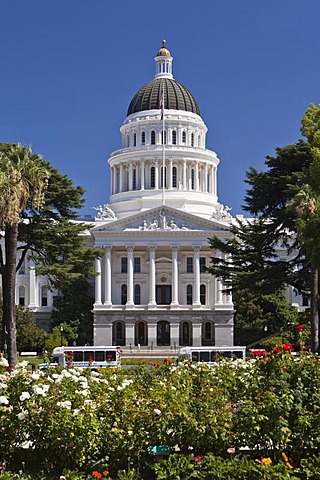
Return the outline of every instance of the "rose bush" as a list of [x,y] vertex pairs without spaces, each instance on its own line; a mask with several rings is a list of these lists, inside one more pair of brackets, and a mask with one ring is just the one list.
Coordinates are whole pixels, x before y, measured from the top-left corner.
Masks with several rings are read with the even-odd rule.
[[[186,362],[174,366],[167,362],[149,369],[144,366],[129,370],[106,370],[101,373],[69,367],[30,372],[24,362],[11,371],[0,365],[0,478],[35,479],[57,479],[60,475],[67,480],[94,478],[92,471],[112,479],[152,479],[189,478],[191,474],[196,478],[253,478],[291,478],[312,479],[311,463],[317,471],[316,461],[320,447],[320,363],[317,356],[304,352],[301,357],[292,356],[290,348],[285,347],[276,352],[246,362],[223,360],[211,368]],[[172,452],[169,457],[152,455],[158,445]]]

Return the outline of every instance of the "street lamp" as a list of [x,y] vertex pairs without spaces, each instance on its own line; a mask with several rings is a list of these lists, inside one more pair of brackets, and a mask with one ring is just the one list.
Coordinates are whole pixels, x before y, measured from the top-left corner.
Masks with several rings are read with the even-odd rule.
[[62,344],[63,338],[63,332],[64,330],[62,325],[60,328],[60,342],[61,346],[63,346],[63,342]]

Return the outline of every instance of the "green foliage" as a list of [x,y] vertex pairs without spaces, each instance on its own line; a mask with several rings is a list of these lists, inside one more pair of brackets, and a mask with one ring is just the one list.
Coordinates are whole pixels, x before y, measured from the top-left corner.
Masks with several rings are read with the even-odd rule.
[[235,292],[233,297],[234,305],[236,311],[235,322],[235,336],[237,344],[244,345],[250,344],[270,334],[287,330],[289,325],[297,323],[298,317],[298,313],[296,308],[288,304],[283,290],[272,294],[266,295],[261,294],[257,295],[248,289]]
[[157,480],[183,480],[187,479],[217,480],[256,480],[260,479],[271,480],[277,479],[281,480],[298,479],[284,463],[272,464],[260,464],[244,456],[236,456],[232,459],[228,459],[209,454],[202,457],[193,455],[184,456],[170,456],[168,460],[163,460],[158,464],[156,464],[154,468],[157,474]]
[[51,355],[54,348],[63,345],[67,345],[67,341],[64,335],[61,331],[59,327],[54,327],[51,333],[47,335],[46,336],[46,340],[45,344],[48,355]]
[[[0,464],[7,465],[6,470],[14,476],[24,466],[21,480],[55,479],[62,475],[71,480],[93,478],[92,472],[111,472],[101,477],[143,480],[201,478],[210,480],[219,479],[313,479],[319,469],[318,452],[320,448],[320,362],[317,356],[304,352],[301,357],[292,357],[286,344],[266,358],[246,362],[223,360],[211,368],[186,362],[173,367],[167,362],[161,366],[150,369],[141,367],[128,371],[107,370],[101,374],[79,369],[50,369],[45,372],[29,372],[24,365],[11,372],[1,371],[0,406],[1,425]],[[149,453],[149,446],[166,445],[173,451],[167,459],[157,459]]]
[[54,298],[54,309],[52,315],[52,324],[58,326],[62,324],[64,329],[64,334],[68,341],[77,340],[77,345],[83,345],[87,342],[92,342],[93,335],[92,330],[93,321],[92,312],[94,299],[89,294],[89,284],[87,279],[80,279],[62,289],[61,293],[62,294]]
[[[41,351],[45,343],[46,332],[42,329],[36,326],[35,322],[34,313],[28,309],[22,306],[16,306],[15,309],[16,320],[17,336],[17,348],[19,352],[24,351]],[[2,335],[2,300],[0,297],[0,338]]]

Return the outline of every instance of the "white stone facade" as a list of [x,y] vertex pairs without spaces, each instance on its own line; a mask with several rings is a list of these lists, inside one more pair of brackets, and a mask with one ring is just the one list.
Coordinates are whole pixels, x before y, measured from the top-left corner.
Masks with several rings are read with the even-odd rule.
[[[122,138],[122,148],[112,153],[109,158],[110,174],[110,203],[99,209],[95,226],[91,231],[95,246],[105,249],[105,255],[96,262],[94,318],[94,344],[177,348],[182,345],[204,345],[233,346],[233,305],[231,297],[223,294],[221,282],[205,271],[214,252],[208,247],[208,238],[214,234],[221,236],[228,235],[228,228],[231,218],[228,209],[218,203],[217,190],[217,171],[219,160],[216,153],[206,148],[206,127],[200,115],[191,111],[175,108],[161,108],[159,99],[159,107],[135,111],[128,115],[120,129]],[[172,57],[164,47],[156,57],[156,79],[172,78]]]

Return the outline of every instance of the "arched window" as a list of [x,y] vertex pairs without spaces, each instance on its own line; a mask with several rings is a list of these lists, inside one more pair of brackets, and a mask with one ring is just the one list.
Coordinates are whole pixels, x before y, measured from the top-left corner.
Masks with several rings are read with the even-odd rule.
[[201,147],[201,137],[202,136],[198,135],[198,147]]
[[136,146],[137,142],[137,136],[135,132],[134,134],[134,146]]
[[204,339],[207,340],[211,340],[212,338],[212,323],[210,322],[205,322],[204,329]]
[[183,131],[182,134],[182,143],[186,143],[186,131]]
[[20,286],[18,290],[19,294],[19,305],[24,306],[25,306],[25,288],[24,286]]
[[151,132],[151,144],[154,145],[155,145],[156,141],[155,143],[155,137],[156,133],[153,129]]
[[200,302],[202,305],[206,305],[206,286],[205,284],[201,284],[200,287]]
[[135,167],[133,170],[133,190],[136,190],[137,186],[137,172]]
[[187,305],[192,305],[193,301],[193,290],[192,285],[188,284],[190,285],[187,285]]
[[151,188],[155,188],[155,168],[153,165],[150,170],[150,186]]
[[[165,186],[166,189],[167,185],[167,172],[166,167],[161,167],[161,188],[164,188],[162,187]],[[164,172],[164,176],[165,176],[164,180],[163,179],[163,170]],[[163,185],[163,180],[165,184]]]
[[172,169],[172,187],[175,188],[177,187],[177,167],[173,166]]
[[167,142],[167,133],[166,131],[162,131],[161,134],[161,142],[162,144],[166,144]]
[[191,133],[191,145],[193,148],[194,144],[194,133]]
[[127,303],[127,285],[125,284],[124,283],[121,287],[121,304],[124,305]]
[[172,133],[172,144],[176,145],[177,141],[177,134],[175,130],[173,130]]
[[118,345],[125,345],[125,327],[124,322],[120,321],[118,321],[113,324],[112,334],[113,344]]
[[191,170],[191,189],[194,190],[195,186],[195,172],[193,168]]
[[141,303],[141,288],[139,284],[136,284],[134,287],[134,302],[136,305],[140,305]]
[[146,135],[144,131],[141,133],[141,144],[144,145],[145,143],[145,141]]

